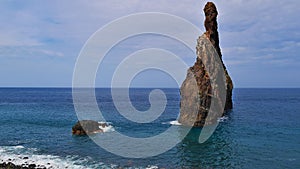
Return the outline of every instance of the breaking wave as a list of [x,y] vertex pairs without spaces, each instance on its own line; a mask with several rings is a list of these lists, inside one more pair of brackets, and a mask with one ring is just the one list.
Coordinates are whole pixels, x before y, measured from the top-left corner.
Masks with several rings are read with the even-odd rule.
[[165,122],[161,123],[164,124],[169,124],[179,126],[183,125],[176,120],[175,121]]
[[[35,148],[26,148],[23,146],[17,145],[19,146],[0,146],[0,163],[9,162],[11,162],[16,165],[25,165],[34,164],[39,168],[48,168],[63,169],[67,168],[78,169],[91,169],[95,168],[108,169],[116,169],[121,167],[119,165],[111,164],[106,164],[102,162],[96,161],[95,161],[90,157],[81,158],[75,155],[63,157],[52,155],[39,154],[37,149]],[[153,165],[150,165],[146,167],[135,167],[133,168],[142,169],[158,169],[158,167]]]

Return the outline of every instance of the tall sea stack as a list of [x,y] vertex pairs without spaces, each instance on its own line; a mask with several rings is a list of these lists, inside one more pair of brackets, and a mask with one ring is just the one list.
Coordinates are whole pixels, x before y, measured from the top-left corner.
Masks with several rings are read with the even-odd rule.
[[[212,123],[216,122],[216,115],[207,120],[209,109],[211,108],[212,100],[213,99],[221,101],[220,92],[216,94],[212,91],[212,84],[212,79],[218,81],[218,72],[226,73],[221,77],[225,77],[221,80],[225,81],[224,88],[226,91],[222,94],[226,95],[223,102],[225,102],[224,109],[222,107],[222,114],[233,108],[232,99],[232,94],[233,84],[231,79],[222,60],[221,50],[219,46],[219,39],[217,19],[218,12],[216,7],[214,3],[208,2],[205,6],[204,11],[206,19],[204,23],[206,31],[203,35],[198,38],[197,43],[196,49],[197,57],[195,64],[187,70],[187,76],[180,89],[181,98],[180,107],[181,105],[180,112],[179,122],[184,125],[193,126],[204,126],[205,122]],[[218,63],[214,57],[210,57],[214,53],[219,56],[220,61]],[[225,69],[223,71],[219,71],[221,67]],[[215,73],[210,74],[213,70]]]

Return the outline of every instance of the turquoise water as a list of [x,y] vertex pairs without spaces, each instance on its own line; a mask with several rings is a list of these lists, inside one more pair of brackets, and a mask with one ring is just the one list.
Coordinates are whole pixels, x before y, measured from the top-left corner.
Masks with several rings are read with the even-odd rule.
[[[98,146],[88,137],[77,137],[71,135],[71,128],[77,120],[72,99],[72,90],[68,88],[0,88],[0,160],[15,159],[17,163],[22,161],[20,157],[27,157],[36,163],[47,165],[47,163],[57,168],[63,168],[67,166],[71,168],[115,168],[119,167],[132,168],[261,168],[300,168],[300,89],[234,89],[234,110],[222,119],[217,129],[209,140],[203,144],[199,144],[197,140],[201,129],[195,127],[184,140],[169,151],[154,157],[142,159],[131,159],[118,156],[108,152]],[[179,112],[179,89],[162,89],[166,94],[168,101],[166,109],[160,118],[148,124],[141,125],[129,121],[120,115],[115,108],[110,93],[110,89],[96,89],[97,101],[107,121],[111,122],[113,129],[123,134],[133,137],[148,137],[156,135],[166,130],[171,126],[170,122],[176,120]],[[151,89],[131,89],[130,96],[134,106],[139,110],[146,111],[150,105],[148,98]],[[180,129],[183,126],[176,126]]]

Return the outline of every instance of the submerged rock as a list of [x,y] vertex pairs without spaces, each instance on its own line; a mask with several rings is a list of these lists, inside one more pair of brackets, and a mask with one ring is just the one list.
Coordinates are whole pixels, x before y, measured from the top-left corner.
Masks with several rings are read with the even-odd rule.
[[99,123],[95,121],[91,120],[81,120],[83,121],[78,121],[72,128],[72,134],[75,135],[85,135],[90,134],[99,133],[103,132],[103,130],[99,128],[101,127],[103,128],[109,126],[105,123]]
[[[204,10],[206,18],[204,23],[206,31],[203,35],[198,38],[197,43],[196,49],[197,57],[195,64],[187,70],[187,76],[180,89],[181,98],[180,107],[181,105],[180,112],[179,122],[184,125],[193,126],[203,126],[206,120],[209,123],[213,123],[217,121],[217,116],[209,117],[212,119],[207,119],[208,112],[211,107],[212,99],[216,99],[217,103],[225,102],[224,111],[220,109],[223,113],[231,109],[232,109],[232,94],[233,84],[224,64],[223,65],[221,50],[219,46],[219,40],[217,18],[218,13],[216,6],[212,2],[208,2],[205,7]],[[219,82],[223,80],[225,83],[225,88],[226,100],[222,101],[221,95],[223,91],[218,91],[221,93],[213,93],[212,88],[212,84],[217,84],[211,82],[212,79]],[[212,55],[218,55],[221,61],[221,66],[218,63]],[[221,72],[225,73],[224,78],[222,79],[217,79],[221,77],[217,74]],[[208,69],[214,73],[209,75]],[[222,67],[225,71],[221,71]],[[214,86],[214,88],[218,88],[218,86]]]

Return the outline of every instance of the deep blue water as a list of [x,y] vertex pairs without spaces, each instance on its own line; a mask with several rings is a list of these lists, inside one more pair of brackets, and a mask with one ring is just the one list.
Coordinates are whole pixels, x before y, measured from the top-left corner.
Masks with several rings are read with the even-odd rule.
[[[185,139],[170,150],[158,156],[142,159],[131,159],[118,156],[108,152],[98,146],[88,137],[80,137],[72,136],[71,131],[72,126],[78,121],[74,109],[72,97],[72,89],[68,88],[0,88],[0,160],[15,159],[26,156],[37,163],[45,164],[49,162],[57,167],[69,166],[69,168],[106,168],[129,167],[144,168],[149,167],[172,168],[300,168],[300,89],[235,89],[233,97],[234,103],[234,108],[220,124],[217,129],[207,142],[199,144],[197,140],[201,129],[197,128],[193,129]],[[119,115],[114,106],[110,93],[110,89],[96,89],[97,101],[107,121],[109,121],[115,130],[123,134],[133,137],[149,137],[165,131],[170,127],[169,122],[176,120],[179,112],[179,89],[163,89],[168,99],[167,108],[160,118],[148,124],[143,125],[134,123]],[[131,89],[130,96],[132,103],[138,110],[145,111],[150,107],[148,96],[151,89]]]

